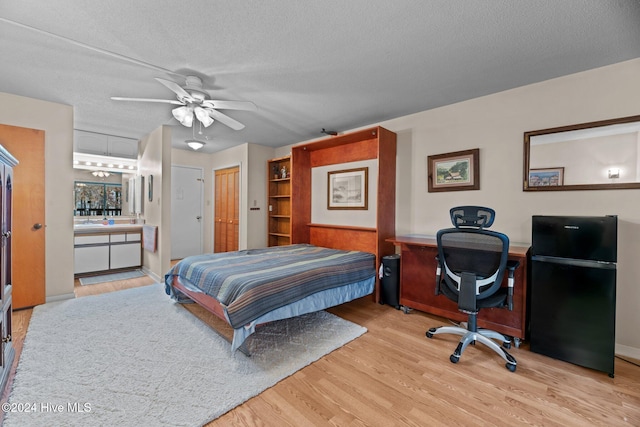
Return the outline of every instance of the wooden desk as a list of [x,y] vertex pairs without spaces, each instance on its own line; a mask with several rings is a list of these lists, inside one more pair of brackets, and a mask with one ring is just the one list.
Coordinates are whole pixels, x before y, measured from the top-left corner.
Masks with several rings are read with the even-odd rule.
[[[422,311],[457,321],[467,321],[467,315],[459,311],[455,302],[450,300],[445,295],[435,295],[437,243],[435,237],[405,236],[397,236],[387,240],[401,248],[400,296],[399,302],[402,306]],[[520,261],[520,266],[516,269],[513,300],[513,311],[503,308],[482,308],[478,314],[478,327],[491,329],[516,338],[524,339],[526,330],[527,263],[529,251],[529,247],[509,245],[509,259]],[[502,286],[507,287],[507,275],[505,274]]]

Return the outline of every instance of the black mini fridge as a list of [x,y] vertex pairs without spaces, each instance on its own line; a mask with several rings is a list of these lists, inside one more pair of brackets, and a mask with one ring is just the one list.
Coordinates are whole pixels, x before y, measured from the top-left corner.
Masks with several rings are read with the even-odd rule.
[[617,239],[617,216],[592,217],[546,216],[532,216],[531,276],[530,291],[530,347],[531,351],[586,367],[605,372],[614,377]]

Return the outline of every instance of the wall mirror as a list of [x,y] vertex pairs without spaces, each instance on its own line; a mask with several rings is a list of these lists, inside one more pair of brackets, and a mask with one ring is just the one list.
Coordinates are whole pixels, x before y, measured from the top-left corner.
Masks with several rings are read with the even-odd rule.
[[74,186],[75,202],[74,216],[117,216],[121,215],[122,205],[122,184],[75,181]]
[[527,132],[524,133],[524,191],[592,190],[599,189],[640,189],[640,115]]

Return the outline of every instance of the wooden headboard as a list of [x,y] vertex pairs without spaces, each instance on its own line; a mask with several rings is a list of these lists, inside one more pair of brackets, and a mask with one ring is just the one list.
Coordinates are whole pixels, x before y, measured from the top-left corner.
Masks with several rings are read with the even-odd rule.
[[[376,265],[380,265],[381,257],[395,253],[395,245],[385,240],[395,235],[396,139],[396,134],[380,126],[292,147],[291,164],[292,173],[291,192],[291,243],[308,243],[325,247],[347,250],[359,250],[376,254]],[[333,225],[311,223],[311,168],[373,159],[378,159],[378,176],[368,178],[377,180],[377,193],[376,204],[368,209],[375,209],[376,226],[372,228],[358,226],[353,224]],[[376,285],[375,300],[379,301],[379,286]]]

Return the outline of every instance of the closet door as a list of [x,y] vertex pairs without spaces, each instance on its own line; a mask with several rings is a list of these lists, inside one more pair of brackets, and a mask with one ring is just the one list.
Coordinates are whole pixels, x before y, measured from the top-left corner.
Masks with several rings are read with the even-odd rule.
[[215,180],[214,243],[214,252],[238,251],[239,235],[239,167],[234,167],[215,171]]

